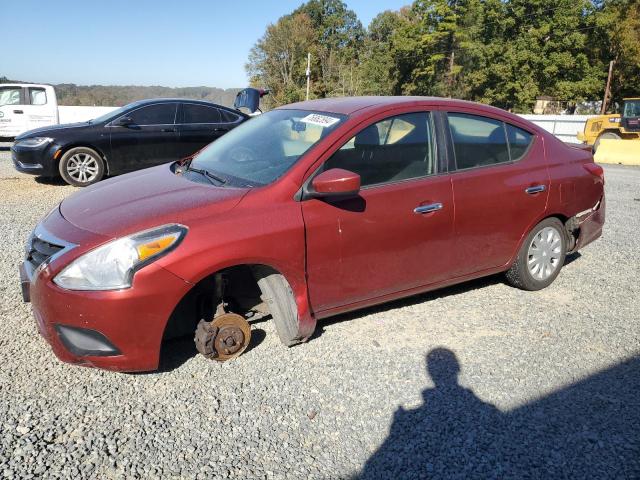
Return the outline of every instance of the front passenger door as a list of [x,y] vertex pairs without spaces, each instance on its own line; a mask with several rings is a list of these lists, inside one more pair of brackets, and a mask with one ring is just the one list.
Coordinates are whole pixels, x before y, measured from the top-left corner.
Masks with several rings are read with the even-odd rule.
[[448,276],[454,210],[451,185],[447,174],[437,175],[433,116],[428,112],[410,112],[381,119],[359,131],[324,163],[319,171],[340,168],[357,173],[361,178],[360,197],[342,200],[310,199],[302,201],[307,243],[307,267],[310,298],[317,315],[335,309],[438,282]]
[[144,106],[123,115],[131,118],[132,123],[125,126],[115,126],[112,121],[110,126],[111,156],[109,160],[112,171],[117,169],[117,173],[136,170],[178,160],[178,134],[175,122],[177,107],[177,102],[164,102]]

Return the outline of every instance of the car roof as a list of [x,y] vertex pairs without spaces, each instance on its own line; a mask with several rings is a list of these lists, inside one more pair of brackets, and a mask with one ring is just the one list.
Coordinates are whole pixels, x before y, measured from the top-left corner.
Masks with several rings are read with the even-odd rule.
[[381,110],[390,107],[400,107],[423,103],[439,106],[454,106],[472,108],[490,113],[499,113],[503,115],[507,112],[498,108],[487,105],[469,101],[437,97],[415,96],[357,96],[355,97],[341,97],[312,100],[295,103],[279,107],[281,109],[293,109],[310,110],[349,115],[364,109],[372,109]]
[[137,107],[146,105],[150,104],[167,103],[181,102],[182,103],[192,103],[204,105],[209,106],[213,106],[227,110],[237,113],[237,111],[231,108],[215,103],[209,101],[192,99],[188,98],[154,98],[150,99],[145,99],[132,102],[125,106],[133,107],[133,106]]

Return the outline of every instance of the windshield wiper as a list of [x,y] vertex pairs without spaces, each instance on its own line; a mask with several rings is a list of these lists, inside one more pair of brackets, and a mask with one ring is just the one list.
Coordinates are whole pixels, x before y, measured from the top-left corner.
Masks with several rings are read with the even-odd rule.
[[211,180],[215,180],[217,182],[221,185],[227,184],[227,180],[216,175],[208,170],[204,169],[200,169],[189,166],[186,169],[186,171],[192,171],[201,175],[208,179],[212,184]]

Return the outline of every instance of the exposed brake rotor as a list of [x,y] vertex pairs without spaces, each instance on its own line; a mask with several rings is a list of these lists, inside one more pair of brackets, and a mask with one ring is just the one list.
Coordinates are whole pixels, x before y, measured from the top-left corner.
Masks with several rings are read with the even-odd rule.
[[245,318],[238,314],[232,313],[224,313],[217,316],[210,323],[202,319],[198,324],[195,335],[195,342],[198,352],[207,358],[222,362],[235,358],[242,354],[249,344],[251,336],[251,329],[249,324]]

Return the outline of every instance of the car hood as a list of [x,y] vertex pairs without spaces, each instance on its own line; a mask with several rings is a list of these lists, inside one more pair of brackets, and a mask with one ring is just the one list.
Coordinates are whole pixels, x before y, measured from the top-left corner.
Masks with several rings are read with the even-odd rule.
[[49,134],[53,134],[62,130],[84,128],[95,126],[87,122],[76,122],[78,123],[73,123],[57,125],[42,127],[26,131],[15,138],[16,141],[32,137],[39,136],[45,136]]
[[159,166],[124,175],[98,183],[72,195],[61,203],[60,210],[63,217],[78,228],[109,237],[114,238],[168,223],[182,223],[188,226],[191,221],[205,217],[209,218],[228,211],[236,206],[249,189],[239,188],[218,187],[196,183],[174,174],[169,164]]

